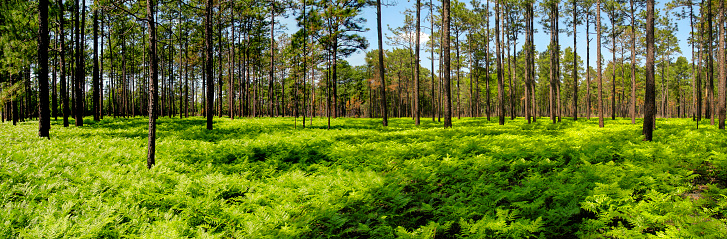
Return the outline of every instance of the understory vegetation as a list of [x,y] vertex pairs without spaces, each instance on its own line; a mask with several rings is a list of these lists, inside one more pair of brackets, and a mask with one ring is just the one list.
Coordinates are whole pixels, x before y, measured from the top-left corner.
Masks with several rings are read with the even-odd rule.
[[553,125],[544,118],[530,125],[522,119],[508,122],[503,127],[479,117],[455,120],[453,129],[442,129],[442,124],[423,119],[420,127],[412,126],[412,119],[391,119],[389,128],[380,127],[380,119],[332,119],[332,130],[326,130],[323,119],[317,118],[304,129],[293,118],[215,119],[215,130],[205,130],[204,118],[158,119],[157,164],[150,170],[146,170],[147,121],[143,118],[109,118],[96,123],[87,118],[84,127],[62,128],[62,121],[53,121],[51,140],[37,137],[37,121],[17,125],[0,124],[0,238],[170,238],[193,237],[218,238],[506,238],[717,238],[727,235],[727,138],[724,132],[706,124],[695,130],[695,122],[688,119],[658,119],[653,142],[642,141],[641,122],[633,126],[627,118],[606,122],[606,128],[599,129],[597,119],[565,120]]

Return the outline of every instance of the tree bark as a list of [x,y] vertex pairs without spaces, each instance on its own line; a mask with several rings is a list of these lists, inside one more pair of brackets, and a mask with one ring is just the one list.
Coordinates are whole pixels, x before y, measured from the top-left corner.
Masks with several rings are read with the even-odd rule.
[[39,124],[39,137],[49,138],[50,122],[50,115],[48,103],[49,97],[48,93],[49,88],[48,77],[48,51],[49,45],[48,10],[49,0],[39,0],[38,7],[39,16],[38,20],[39,24],[38,49],[38,57],[39,71],[38,75],[39,87],[39,110],[38,114]]
[[147,18],[149,26],[149,47],[150,73],[148,95],[149,100],[148,109],[149,124],[148,128],[148,143],[147,166],[149,170],[155,163],[155,151],[156,129],[156,103],[158,96],[157,92],[158,76],[157,48],[156,35],[156,29],[154,15],[154,10],[155,4],[153,0],[147,0]]
[[500,17],[501,9],[500,0],[496,0],[496,8],[495,10],[496,14],[495,27],[496,35],[495,33],[496,45],[496,57],[498,84],[498,111],[499,125],[504,125],[505,121],[504,96],[504,88],[502,66],[502,55],[500,35],[500,27],[501,21]]
[[577,59],[577,35],[577,1],[573,0],[573,43],[574,41],[573,50],[573,70],[572,74],[573,82],[573,117],[574,121],[577,121],[578,113],[578,79],[577,72],[578,68]]
[[601,41],[601,0],[597,0],[596,17],[597,39],[597,65],[598,71],[597,69],[598,81],[598,101],[599,127],[604,128],[604,119],[603,98],[603,94],[602,89],[603,85],[602,80],[602,59],[601,50],[602,46]]
[[212,40],[212,16],[213,0],[207,0],[206,9],[205,30],[206,62],[205,60],[206,92],[207,95],[205,101],[206,105],[205,114],[207,119],[206,121],[207,125],[206,127],[208,131],[213,129],[213,100],[214,95],[213,80],[212,81],[213,74],[212,70],[213,64],[213,53],[212,49],[213,45]]
[[631,123],[634,124],[636,123],[636,24],[635,19],[634,0],[630,0],[631,24],[631,31],[632,29],[631,36],[631,100],[630,109]]
[[443,73],[444,106],[444,127],[448,128],[452,127],[452,109],[450,79],[451,78],[450,57],[450,0],[442,0],[443,16],[443,25],[442,29],[443,39],[442,46],[443,50]]
[[416,5],[416,35],[415,42],[416,40],[415,55],[415,73],[414,78],[415,84],[414,91],[414,112],[415,124],[416,126],[420,125],[420,115],[419,100],[420,86],[419,82],[420,72],[420,40],[421,22],[421,18],[420,14],[421,10],[421,0],[417,0]]
[[718,97],[718,118],[719,116],[718,128],[724,130],[725,128],[725,121],[726,113],[725,98],[726,90],[725,85],[727,76],[725,58],[725,38],[727,35],[725,32],[727,29],[724,25],[725,21],[725,5],[723,0],[721,0],[719,7],[719,31],[720,33],[719,38],[719,42],[718,51],[720,62],[719,68]]
[[654,0],[647,0],[646,38],[646,47],[647,53],[645,70],[646,70],[645,104],[645,113],[643,125],[643,132],[645,136],[645,141],[652,141],[653,137],[654,122],[656,113],[655,102],[655,90],[654,67]]
[[99,85],[100,85],[99,75],[98,52],[98,10],[94,10],[93,29],[94,38],[93,69],[93,101],[94,121],[100,121],[100,89]]

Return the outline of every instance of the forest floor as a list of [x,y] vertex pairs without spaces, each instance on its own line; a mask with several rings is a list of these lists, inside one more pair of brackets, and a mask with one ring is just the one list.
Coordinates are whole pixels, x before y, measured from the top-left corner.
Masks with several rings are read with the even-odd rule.
[[476,238],[637,238],[656,237],[679,238],[717,238],[727,235],[727,134],[704,122],[697,131],[691,119],[658,119],[653,142],[642,142],[641,121],[632,126],[629,119],[606,120],[606,127],[599,130],[597,118],[573,120],[565,117],[562,123],[552,124],[545,117],[530,125],[521,118],[501,126],[483,118],[454,120],[454,129],[442,129],[442,124],[423,117],[421,127],[414,127],[412,119],[392,119],[389,128],[380,127],[380,119],[332,119],[332,130],[325,130],[325,119],[317,118],[304,129],[293,118],[215,119],[214,130],[206,131],[204,118],[175,119],[159,118],[156,166],[146,170],[147,119],[108,118],[96,123],[87,118],[84,127],[63,128],[60,121],[52,121],[51,140],[37,138],[37,122],[0,125],[0,238],[112,237],[155,238],[202,237],[244,238],[450,238],[470,236]]

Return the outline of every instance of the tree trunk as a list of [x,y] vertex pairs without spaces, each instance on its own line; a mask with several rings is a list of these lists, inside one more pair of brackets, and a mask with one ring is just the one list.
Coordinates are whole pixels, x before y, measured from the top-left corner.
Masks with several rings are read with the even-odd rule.
[[269,116],[273,117],[273,93],[274,71],[274,64],[275,60],[274,56],[275,50],[274,44],[275,44],[274,36],[275,22],[275,0],[272,0],[271,5],[271,18],[270,41],[270,50],[271,54],[270,59],[269,85],[268,86]]
[[435,122],[436,107],[435,106],[435,84],[434,61],[434,44],[433,40],[434,32],[434,18],[433,11],[434,7],[432,1],[432,0],[429,1],[430,5],[430,17],[431,29],[430,27],[431,32],[430,33],[432,41],[431,44],[431,76],[432,80],[431,89],[431,106],[432,122]]
[[602,59],[601,50],[602,46],[601,41],[601,0],[597,0],[596,17],[597,39],[597,58],[598,92],[598,101],[599,127],[604,128],[604,119],[603,98],[603,94],[602,89],[603,85],[602,80]]
[[[75,34],[76,48],[76,60],[74,84],[74,103],[75,125],[78,126],[83,126],[83,109],[82,98],[81,93],[82,83],[84,79],[84,59],[83,49],[81,46],[82,41],[80,40],[81,36],[81,30],[82,26],[79,26],[79,12],[81,11],[80,6],[81,4],[79,0],[76,0],[76,24]],[[83,6],[85,9],[85,0]]]
[[590,14],[591,13],[587,12],[586,17],[586,34],[587,48],[586,55],[587,57],[586,64],[586,116],[587,120],[590,120],[591,114],[591,107],[590,86],[590,80],[591,82],[590,73],[590,41],[591,41],[589,37],[590,31],[590,24],[589,22]]
[[48,91],[49,87],[48,78],[48,53],[49,43],[48,14],[49,0],[39,0],[38,8],[39,16],[38,20],[39,24],[38,49],[38,58],[39,70],[38,74],[39,92],[39,110],[38,114],[39,124],[39,137],[44,137],[49,138],[50,120],[50,115],[48,103],[49,98]]
[[557,45],[558,43],[556,37],[558,33],[556,27],[556,23],[558,20],[556,16],[556,13],[558,10],[557,4],[554,0],[550,5],[549,17],[550,31],[550,47],[549,51],[550,55],[550,68],[549,101],[549,112],[550,118],[553,124],[557,123],[556,122],[556,115],[557,107],[556,103],[557,99],[557,68],[558,66],[556,60],[559,54],[557,51]]
[[577,1],[574,0],[573,3],[573,43],[574,41],[573,50],[574,55],[573,60],[573,70],[572,74],[573,82],[573,91],[574,89],[573,96],[573,117],[574,121],[577,121],[578,113],[578,79],[577,72],[578,68],[577,61],[577,22]]
[[631,16],[631,28],[632,32],[631,37],[631,100],[630,109],[631,123],[635,125],[636,119],[636,25],[635,18],[634,1],[636,0],[630,0]]
[[500,2],[500,0],[496,0],[496,6],[495,13],[496,18],[495,22],[496,26],[495,25],[496,53],[496,57],[498,84],[498,103],[499,125],[504,125],[505,121],[504,98],[504,88],[502,66],[502,55],[500,35],[500,26],[501,22],[500,15],[502,12]]
[[93,28],[94,40],[93,67],[93,101],[94,121],[100,121],[100,87],[98,56],[98,9],[94,10]]
[[156,35],[156,29],[154,15],[154,11],[155,3],[151,0],[147,0],[147,18],[149,25],[149,41],[150,49],[149,47],[150,72],[148,98],[149,98],[148,111],[149,116],[148,143],[147,168],[150,169],[155,163],[155,151],[156,129],[156,103],[158,96],[157,92],[158,76],[157,48]]
[[420,14],[421,10],[421,0],[417,0],[416,5],[416,35],[415,42],[416,40],[415,55],[415,68],[414,79],[415,83],[414,92],[414,112],[415,124],[416,126],[420,125],[420,117],[419,100],[420,86],[419,82],[420,70],[420,42],[421,20]]
[[60,42],[60,76],[61,98],[62,105],[63,123],[64,127],[69,127],[69,122],[68,118],[70,113],[69,105],[68,92],[66,78],[66,69],[65,36],[64,25],[65,27],[64,7],[63,0],[58,0],[59,13],[59,17],[60,33],[59,32]]
[[725,62],[725,38],[727,35],[725,32],[727,29],[724,25],[725,21],[725,10],[724,1],[720,1],[719,10],[719,31],[720,31],[718,51],[720,62],[719,68],[718,97],[718,113],[719,117],[718,128],[724,130],[725,126],[726,109],[725,103],[726,83],[727,73],[725,68],[727,65]]
[[207,0],[206,8],[205,33],[206,59],[205,63],[206,65],[205,69],[206,83],[207,96],[205,100],[206,106],[205,112],[207,120],[207,130],[213,130],[213,102],[214,92],[212,76],[213,74],[212,70],[213,64],[213,53],[212,49],[213,45],[212,40],[212,16],[213,0]]
[[708,1],[707,4],[708,14],[707,18],[708,28],[708,49],[707,47],[708,57],[707,61],[708,67],[707,76],[708,82],[707,95],[707,99],[705,111],[705,117],[710,117],[710,124],[714,126],[714,113],[712,108],[714,107],[714,92],[713,67],[714,63],[713,58],[713,45],[714,41],[713,36],[713,28],[712,1]]
[[643,129],[646,141],[652,141],[653,137],[653,133],[655,116],[656,111],[655,106],[654,62],[654,0],[647,0],[646,38],[646,47],[647,53],[645,70],[646,70],[645,106]]
[[452,109],[450,79],[451,78],[450,57],[450,0],[442,0],[443,16],[443,25],[442,29],[443,39],[442,45],[443,51],[443,76],[444,103],[444,127],[448,128],[452,127]]

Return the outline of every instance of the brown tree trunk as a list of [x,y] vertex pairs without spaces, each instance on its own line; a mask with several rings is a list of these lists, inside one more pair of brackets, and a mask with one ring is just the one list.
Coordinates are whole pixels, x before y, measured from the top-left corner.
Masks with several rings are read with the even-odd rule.
[[147,168],[151,168],[155,163],[155,151],[156,129],[156,103],[158,96],[157,92],[158,76],[157,50],[156,35],[156,24],[154,18],[154,11],[155,3],[151,0],[147,0],[147,18],[149,25],[149,36],[150,72],[148,97],[149,101],[148,108],[149,119],[148,140]]
[[601,0],[597,0],[596,17],[597,39],[597,56],[598,92],[598,101],[599,127],[604,128],[604,119],[603,98],[603,94],[602,90],[603,86],[602,79],[602,57],[601,50],[602,46],[601,41]]
[[646,65],[645,67],[646,71],[645,103],[645,107],[643,129],[646,141],[652,141],[653,137],[654,122],[656,113],[655,104],[655,90],[654,67],[654,0],[647,0],[646,38],[646,46],[647,50]]
[[442,0],[443,16],[443,25],[442,29],[443,39],[442,45],[443,51],[443,76],[444,103],[444,127],[448,128],[452,127],[452,104],[451,100],[450,77],[451,77],[450,58],[450,0]]

